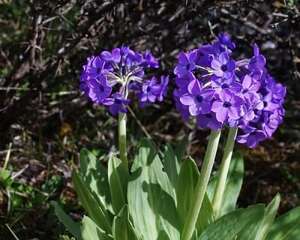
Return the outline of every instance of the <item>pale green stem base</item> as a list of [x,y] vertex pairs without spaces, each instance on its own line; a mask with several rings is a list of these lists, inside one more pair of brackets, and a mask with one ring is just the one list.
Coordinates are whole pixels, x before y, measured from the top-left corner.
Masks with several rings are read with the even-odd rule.
[[184,225],[183,231],[181,236],[181,240],[190,240],[193,235],[198,217],[203,201],[207,188],[209,180],[213,166],[218,146],[221,133],[221,129],[217,131],[212,131],[210,135],[208,144],[203,163],[200,174],[200,176],[195,189],[195,193],[193,199],[193,204],[189,210],[187,220]]
[[121,160],[125,165],[128,170],[127,150],[126,147],[126,114],[122,113],[119,113],[118,120],[118,138],[120,157]]
[[217,183],[213,198],[212,204],[214,212],[214,217],[218,218],[220,214],[220,210],[223,200],[226,184],[228,174],[231,160],[234,146],[235,140],[237,133],[238,128],[230,128],[227,139],[221,164],[217,181]]

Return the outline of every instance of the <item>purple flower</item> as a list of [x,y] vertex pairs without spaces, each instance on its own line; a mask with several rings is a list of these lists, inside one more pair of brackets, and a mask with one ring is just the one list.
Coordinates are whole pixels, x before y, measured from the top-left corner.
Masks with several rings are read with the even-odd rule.
[[230,79],[233,77],[235,69],[235,62],[230,58],[228,53],[227,52],[223,52],[219,55],[214,57],[211,63],[212,73],[218,78]]
[[283,85],[279,83],[275,83],[273,86],[272,91],[273,96],[273,100],[278,103],[282,104],[284,103],[284,99],[286,95],[286,87],[282,86]]
[[169,82],[169,77],[167,76],[161,76],[161,81],[159,85],[159,89],[158,87],[156,94],[157,92],[157,97],[158,101],[162,102],[167,93],[168,86]]
[[102,74],[105,70],[109,69],[109,67],[106,63],[106,62],[102,60],[99,56],[92,56],[87,59],[87,63],[83,66],[83,70],[81,76],[81,80],[83,81],[87,80],[91,78],[94,78]]
[[189,53],[180,52],[178,59],[178,63],[174,70],[174,73],[178,76],[183,76],[194,70],[196,67],[196,63],[195,63],[197,56],[197,52],[195,51],[193,51]]
[[252,120],[256,117],[256,113],[262,110],[263,110],[264,106],[263,102],[259,95],[255,93],[251,94],[249,94],[245,96],[244,97],[245,104],[244,105],[244,109],[245,115],[244,113],[243,119],[244,121],[248,122]]
[[255,43],[253,46],[253,50],[254,56],[250,59],[249,66],[250,70],[252,68],[259,69],[263,69],[266,63],[266,60],[264,56],[260,54],[260,52],[258,47]]
[[239,97],[233,94],[225,92],[223,92],[218,95],[218,99],[213,102],[211,110],[216,113],[216,118],[219,122],[223,123],[237,120],[238,119],[243,116],[242,115],[243,111],[242,110],[243,102],[242,98]]
[[154,57],[150,51],[146,51],[143,57],[144,57],[144,63],[146,67],[154,68],[158,68],[159,66],[158,60]]
[[254,80],[251,76],[247,75],[245,75],[242,81],[242,85],[241,94],[245,97],[250,95],[254,93],[255,94],[257,93],[260,87],[260,83],[259,82]]
[[122,66],[128,65],[130,68],[133,65],[138,65],[142,63],[143,61],[142,54],[133,51],[133,50],[126,46],[124,46],[120,48],[120,51],[122,59]]
[[282,104],[286,94],[286,87],[282,86],[282,84],[278,83],[276,83],[274,79],[269,75],[268,74],[265,78],[265,83],[264,81],[265,86],[264,93],[269,92],[272,94],[272,100],[276,103]]
[[144,81],[144,82],[141,87],[140,91],[138,91],[138,97],[142,107],[143,106],[144,106],[157,101],[163,101],[163,99],[166,94],[169,80],[168,76],[161,76],[161,81],[159,84],[155,76],[151,78],[153,79]]
[[264,109],[265,111],[269,111],[271,112],[275,110],[279,107],[279,104],[274,102],[273,99],[272,93],[271,92],[269,93],[265,96],[263,98]]
[[188,85],[191,81],[195,80],[195,76],[191,73],[189,73],[184,76],[180,77],[177,76],[175,79],[176,84],[178,88],[185,89],[186,89],[187,92],[187,89]]
[[101,75],[94,79],[90,79],[90,80],[88,83],[89,86],[87,87],[88,91],[87,94],[91,99],[93,101],[96,103],[101,104],[105,98],[109,97],[112,91],[112,87],[109,86],[106,79],[103,75]]
[[116,48],[112,50],[112,52],[107,51],[103,51],[100,55],[103,60],[105,61],[112,62],[116,64],[118,64],[121,60],[121,56],[120,49],[118,48]]
[[270,138],[276,130],[281,122],[282,119],[280,115],[279,117],[279,112],[277,111],[275,111],[271,113],[265,112],[263,113],[262,118],[263,116],[262,128],[266,136]]
[[154,77],[150,80],[148,80],[144,81],[143,85],[142,85],[140,94],[138,96],[141,103],[153,103],[155,102],[157,97],[156,94],[156,90],[155,90],[157,87],[157,81],[155,77]]
[[251,148],[252,148],[256,147],[258,143],[262,141],[266,138],[264,132],[261,130],[257,129],[253,127],[247,126],[244,130],[243,128],[243,133],[238,135],[237,137],[237,141],[240,143],[244,144]]
[[218,51],[216,51],[215,47],[209,44],[205,45],[203,45],[199,47],[196,51],[197,51],[197,65],[205,68],[206,67],[210,67],[212,59],[213,59],[213,55],[218,54]]
[[256,78],[260,78],[263,74],[265,70],[266,59],[265,58],[262,54],[261,56],[258,46],[255,44],[254,43],[253,49],[254,55],[250,60],[248,66],[249,70],[251,71],[251,75],[255,77]]
[[200,114],[200,113],[205,114],[210,112],[211,110],[211,101],[215,92],[211,89],[207,89],[203,88],[198,80],[193,80],[188,86],[188,92],[181,96],[180,98],[180,102],[184,105],[189,107],[189,111],[192,116],[196,116]]
[[222,48],[222,50],[230,49],[231,50],[235,49],[236,46],[234,42],[231,41],[231,38],[229,34],[225,33],[220,33],[218,36],[218,42]]

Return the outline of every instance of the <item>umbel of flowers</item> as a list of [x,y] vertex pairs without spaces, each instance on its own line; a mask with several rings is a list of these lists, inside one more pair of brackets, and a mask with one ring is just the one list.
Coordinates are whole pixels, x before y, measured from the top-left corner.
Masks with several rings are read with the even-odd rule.
[[191,116],[196,117],[199,128],[208,128],[214,130],[220,129],[224,126],[237,127],[240,129],[237,139],[239,143],[243,143],[250,147],[254,147],[261,141],[272,136],[275,131],[283,119],[284,112],[283,103],[286,92],[286,88],[275,81],[265,68],[266,62],[265,57],[261,55],[258,46],[254,43],[253,50],[253,56],[248,59],[244,59],[236,60],[232,58],[232,52],[235,48],[235,45],[227,34],[220,34],[217,39],[211,44],[203,45],[198,48],[185,53],[179,53],[178,62],[174,70],[176,77],[176,84],[177,88],[174,92],[174,97],[177,109],[181,112],[182,116],[186,120]]
[[161,102],[166,94],[169,80],[168,76],[161,76],[159,80],[154,76],[150,77],[147,72],[159,67],[159,62],[148,50],[144,53],[136,52],[126,46],[114,49],[111,51],[103,51],[98,55],[87,58],[87,62],[83,67],[80,80],[80,88],[90,100],[99,105],[105,106],[113,116],[119,115],[119,121],[118,125],[119,131],[119,144],[120,158],[127,163],[126,138],[126,116],[127,108],[130,103],[134,95],[138,98],[140,105],[143,107],[156,102]]
[[158,101],[162,101],[166,93],[168,82],[168,77],[162,76],[159,80],[155,77],[149,78],[145,71],[158,68],[159,64],[158,60],[148,51],[142,54],[134,51],[128,47],[123,46],[123,47],[113,49],[111,52],[107,51],[102,51],[99,55],[90,57],[87,59],[87,63],[83,66],[80,82],[80,88],[92,101],[100,105],[107,107],[110,113],[114,115],[127,112],[127,106],[131,103],[130,96],[131,92],[137,96],[141,105],[144,106]]
[[188,218],[183,227],[182,240],[188,240],[192,237],[208,184],[217,150],[222,128],[226,126],[230,128],[224,151],[212,204],[216,217],[218,216],[221,206],[223,197],[235,140],[252,148],[265,139],[271,137],[282,121],[284,113],[283,104],[286,91],[285,87],[275,81],[265,68],[266,58],[261,54],[257,45],[253,45],[253,56],[248,59],[235,60],[231,55],[236,46],[231,40],[229,35],[223,33],[219,35],[215,41],[210,44],[203,45],[188,52],[181,52],[178,57],[178,62],[174,70],[176,77],[176,88],[173,95],[175,100],[176,107],[180,112],[184,120],[195,117],[200,128],[207,128],[212,130],[209,140],[201,171],[200,178],[197,185],[193,201],[195,204],[189,209]]

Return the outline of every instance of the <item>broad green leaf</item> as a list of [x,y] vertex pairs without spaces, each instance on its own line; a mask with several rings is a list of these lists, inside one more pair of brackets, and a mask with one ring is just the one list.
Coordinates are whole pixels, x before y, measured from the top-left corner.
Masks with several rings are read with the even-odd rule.
[[131,224],[130,223],[127,206],[125,205],[117,216],[115,216],[113,223],[113,234],[114,240],[137,240],[137,238],[135,234]]
[[85,178],[89,177],[90,170],[92,169],[96,169],[97,167],[97,159],[95,155],[91,152],[85,148],[84,148],[80,150],[80,174]]
[[197,239],[198,240],[235,240],[243,229],[247,226],[249,227],[252,223],[256,221],[260,221],[263,217],[264,213],[264,205],[255,205],[245,209],[238,209],[220,218],[216,221],[208,226]]
[[79,240],[81,239],[80,227],[80,223],[74,222],[63,210],[59,205],[57,202],[52,201],[51,204],[53,205],[55,212],[55,213],[59,220],[71,234]]
[[199,176],[199,172],[197,167],[194,161],[190,159],[183,161],[180,171],[180,172],[176,188],[177,208],[177,209],[181,222],[182,226],[185,221],[187,216],[188,211],[192,204],[195,187],[197,183]]
[[107,170],[103,166],[93,153],[84,148],[80,152],[80,174],[82,177],[82,179],[85,183],[90,189],[96,199],[103,205],[108,209],[112,211],[111,202],[111,197],[109,187]]
[[[187,221],[187,214],[189,210],[193,203],[193,198],[195,191],[196,185],[199,177],[199,173],[198,168],[195,163],[195,161],[190,158],[183,162],[181,167],[176,189],[177,204],[177,208],[179,216],[181,221],[181,225],[183,226],[184,222]],[[207,225],[213,222],[213,210],[210,201],[206,195],[205,195],[200,212],[198,218],[196,226],[197,234],[200,234]]]
[[127,190],[128,176],[128,172],[125,165],[124,164],[121,160],[115,157],[111,157],[108,164],[108,173],[110,189],[112,201],[112,205],[115,213],[117,214],[122,208],[126,203]]
[[81,224],[81,236],[82,240],[112,240],[113,238],[109,235],[105,233],[98,227],[96,223],[93,222],[93,220],[86,216],[84,216],[84,217]]
[[270,231],[267,236],[266,240],[296,240],[300,239],[300,207],[296,207],[298,208],[293,209],[285,214],[276,219],[270,230]]
[[263,218],[259,221],[254,221],[243,229],[239,235],[237,239],[238,240],[264,240],[274,220],[277,210],[279,206],[280,198],[278,194],[273,200],[265,209]]
[[151,141],[147,139],[142,139],[140,143],[139,142],[138,153],[135,157],[132,167],[131,172],[133,172],[145,165],[150,164],[153,160],[157,153],[156,147],[155,146],[152,141]]
[[164,232],[167,234],[168,238],[174,240],[179,239],[179,230],[178,217],[176,213],[175,192],[166,174],[163,170],[163,166],[158,155],[155,152],[155,148],[153,148],[153,144],[147,140],[143,140],[134,164],[135,165],[134,170],[128,185],[128,208],[136,231],[140,233],[143,240],[149,240],[158,239],[159,235],[162,240],[161,233]]
[[110,233],[111,232],[111,228],[110,219],[108,213],[104,207],[95,199],[93,194],[91,192],[85,185],[78,173],[74,171],[72,175],[73,184],[76,191],[78,195],[80,201],[82,205],[87,212],[91,219],[102,229],[106,232]]
[[[171,183],[172,183],[173,187],[176,187],[177,181],[179,175],[181,162],[182,162],[182,155],[183,157],[182,149],[178,146],[177,152],[175,152],[170,144],[167,144],[164,150],[162,161],[163,159],[164,170],[167,174],[169,178]],[[187,145],[183,144],[181,144],[185,146]]]
[[270,228],[274,221],[280,202],[280,198],[279,194],[277,194],[270,204],[267,207],[265,211],[264,217],[261,223],[255,238],[255,240],[264,240],[266,237],[270,229]]
[[[222,216],[236,209],[236,205],[241,189],[243,181],[244,171],[244,164],[243,157],[239,154],[234,154],[232,158],[231,162],[227,179],[226,186],[224,194],[222,207],[220,212],[220,216]],[[216,187],[217,179],[217,175],[211,179],[211,180],[209,184],[207,192],[210,199],[212,202],[214,192]]]
[[161,232],[160,230],[157,240],[170,240],[170,238],[166,233],[166,232],[162,230]]
[[254,240],[259,229],[263,220],[263,214],[260,220],[254,219],[245,226],[238,235],[239,236],[235,239],[237,240]]

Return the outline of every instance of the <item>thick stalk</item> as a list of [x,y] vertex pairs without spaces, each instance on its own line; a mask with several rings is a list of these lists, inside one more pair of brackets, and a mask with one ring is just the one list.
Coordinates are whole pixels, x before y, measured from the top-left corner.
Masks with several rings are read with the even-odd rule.
[[187,220],[184,225],[183,231],[181,236],[181,240],[190,240],[193,235],[198,217],[203,201],[207,188],[207,187],[213,166],[218,146],[221,133],[221,129],[217,131],[212,131],[209,137],[209,140],[202,167],[201,169],[200,176],[198,180],[193,198],[193,204],[189,210]]
[[127,168],[128,168],[127,152],[126,145],[126,114],[124,113],[119,113],[118,120],[118,138],[120,157],[121,161],[124,163]]
[[213,198],[212,207],[213,205],[214,214],[216,218],[219,216],[225,190],[227,178],[229,170],[231,160],[234,146],[235,140],[237,133],[237,128],[230,128],[227,139],[221,164],[218,176],[217,183]]

